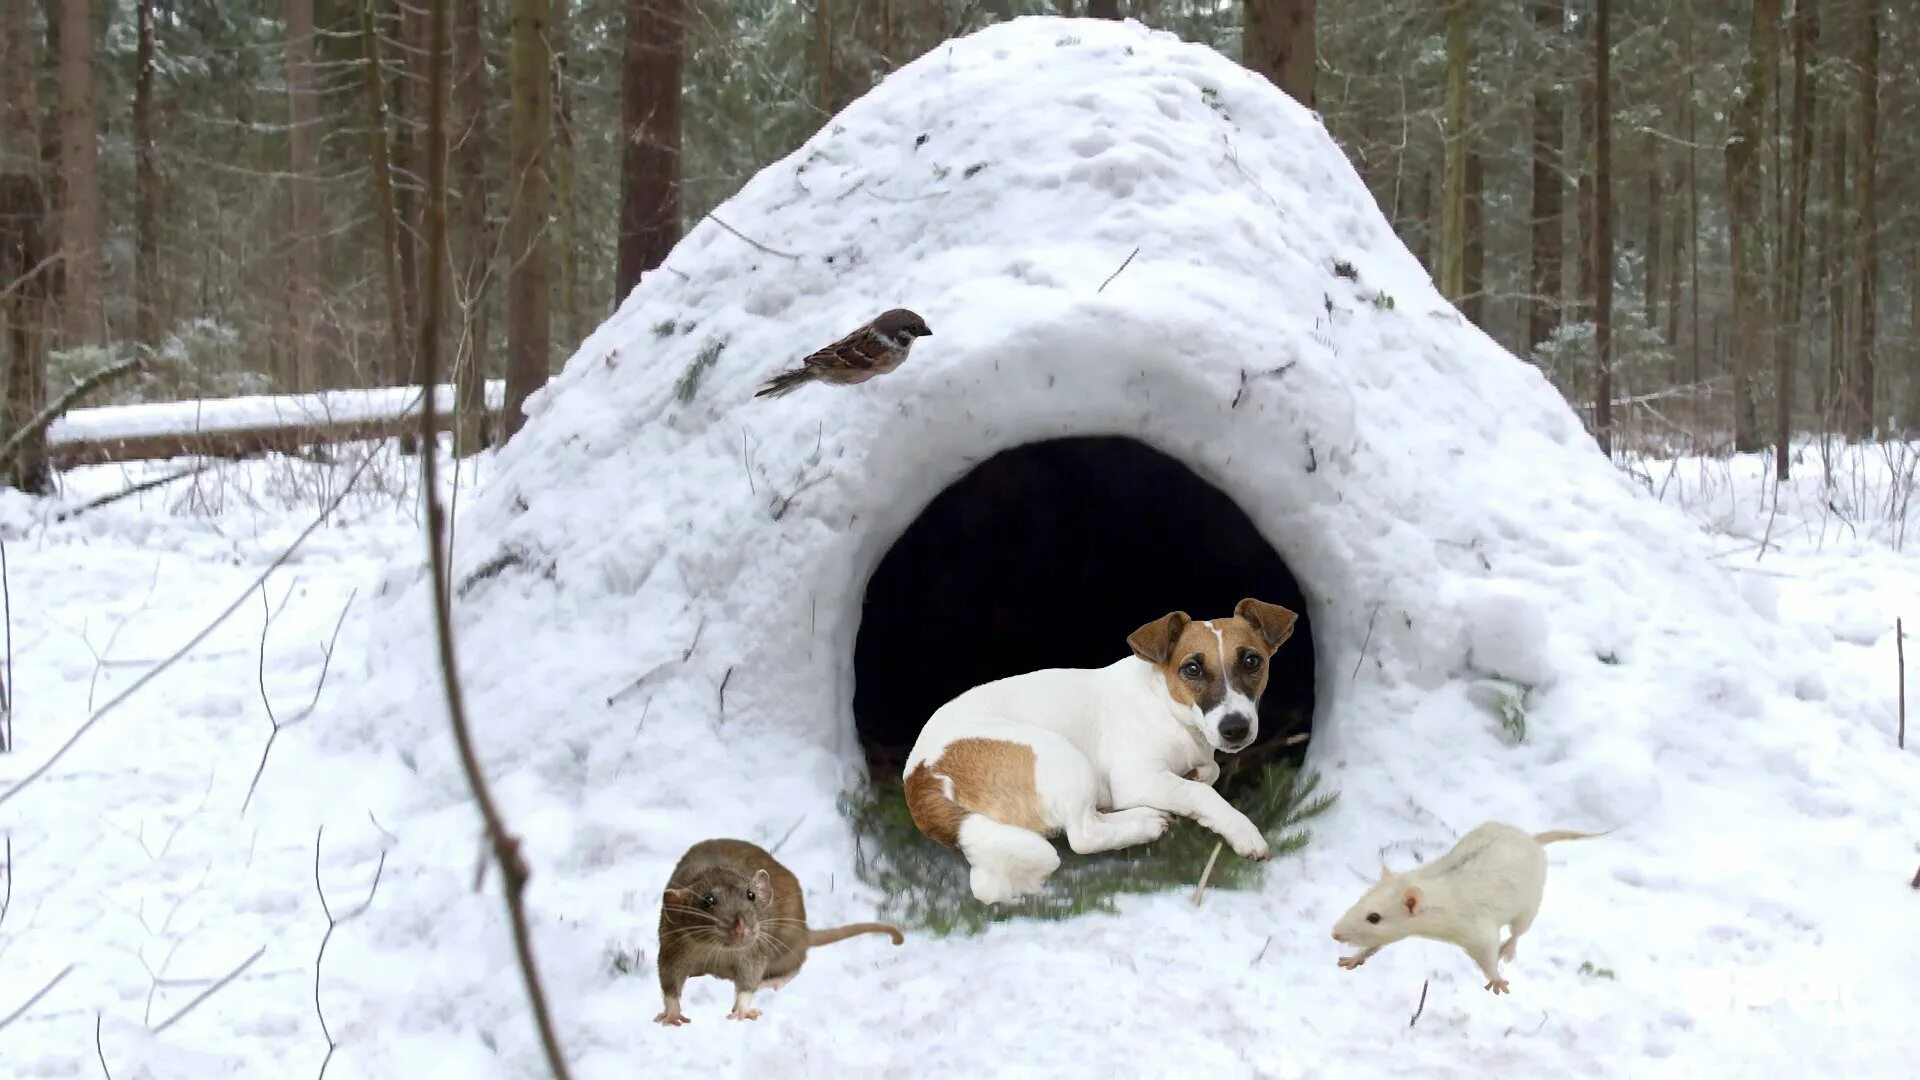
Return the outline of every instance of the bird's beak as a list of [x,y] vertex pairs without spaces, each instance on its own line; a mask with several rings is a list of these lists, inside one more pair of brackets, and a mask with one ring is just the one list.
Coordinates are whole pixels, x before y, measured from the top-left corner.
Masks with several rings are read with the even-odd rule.
[[922,327],[919,331],[918,336],[924,337],[928,336],[932,336],[932,331],[928,328]]

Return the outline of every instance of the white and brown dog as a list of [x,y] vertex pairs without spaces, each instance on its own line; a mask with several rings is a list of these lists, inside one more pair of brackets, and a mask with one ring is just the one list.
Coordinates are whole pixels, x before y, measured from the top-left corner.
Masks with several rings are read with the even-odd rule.
[[1281,606],[1244,598],[1229,619],[1197,621],[1178,611],[1139,628],[1127,640],[1133,654],[1105,668],[1042,670],[977,686],[944,705],[929,718],[905,764],[905,795],[914,822],[927,837],[963,852],[971,866],[971,889],[978,900],[992,904],[1039,890],[1060,862],[1048,837],[1064,832],[1073,851],[1084,854],[1155,841],[1174,815],[1189,817],[1218,834],[1242,857],[1264,861],[1271,853],[1262,833],[1211,786],[1219,774],[1213,751],[1238,752],[1258,737],[1257,703],[1266,685],[1269,658],[1291,636],[1298,614]]

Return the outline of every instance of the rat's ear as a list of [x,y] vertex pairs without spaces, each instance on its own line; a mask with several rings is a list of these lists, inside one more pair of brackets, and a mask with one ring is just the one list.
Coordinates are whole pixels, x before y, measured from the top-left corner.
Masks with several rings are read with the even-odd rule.
[[669,887],[663,891],[663,907],[687,906],[691,901],[691,891],[683,888]]
[[1175,611],[1141,627],[1128,637],[1127,642],[1133,653],[1141,659],[1156,665],[1165,663],[1170,656],[1175,643],[1191,618],[1183,611]]
[[752,887],[761,898],[771,898],[771,883],[770,876],[764,868],[756,871],[752,879]]
[[1418,915],[1423,909],[1423,896],[1418,886],[1409,886],[1405,889],[1402,899],[1402,903],[1409,916]]
[[1382,859],[1381,864],[1379,882],[1384,884],[1392,878],[1393,874]]
[[1251,598],[1245,598],[1236,605],[1235,615],[1253,625],[1259,632],[1270,650],[1276,650],[1290,638],[1299,615],[1290,609]]

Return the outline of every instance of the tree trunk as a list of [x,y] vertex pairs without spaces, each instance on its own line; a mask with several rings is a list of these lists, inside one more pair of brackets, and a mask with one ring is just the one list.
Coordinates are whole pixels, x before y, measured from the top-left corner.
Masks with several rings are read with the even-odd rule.
[[1575,249],[1576,277],[1575,292],[1570,305],[1574,321],[1588,324],[1593,320],[1597,288],[1595,271],[1594,170],[1593,150],[1596,145],[1594,122],[1597,106],[1594,81],[1590,78],[1582,78],[1578,90],[1575,126],[1578,161],[1575,186],[1577,243]]
[[1447,15],[1447,91],[1445,107],[1445,131],[1440,289],[1457,307],[1465,297],[1465,259],[1468,85],[1467,73],[1470,62],[1469,26],[1472,9],[1471,0],[1453,0]]
[[1461,311],[1470,322],[1484,330],[1486,325],[1484,278],[1485,244],[1483,159],[1477,148],[1468,151],[1465,171],[1467,191],[1465,209],[1463,266]]
[[[0,172],[0,287],[9,291],[0,300],[0,322],[6,326],[7,367],[6,396],[0,403],[0,439],[22,430],[46,406],[45,323],[52,275],[42,265],[49,255],[45,228],[50,212],[36,171]],[[9,462],[0,462],[0,483],[34,494],[50,493],[53,477],[46,461],[44,431],[28,438]],[[30,110],[32,98],[13,99],[13,104]],[[37,141],[37,133],[28,129],[29,145]],[[23,35],[13,40],[24,44],[31,39]],[[20,49],[31,59],[31,45]]]
[[623,84],[623,142],[619,244],[614,305],[616,309],[645,273],[659,266],[679,238],[678,178],[681,143],[680,106],[684,19],[682,0],[629,0]]
[[1855,297],[1858,307],[1854,327],[1854,352],[1851,373],[1849,432],[1862,439],[1872,438],[1877,424],[1875,407],[1877,264],[1877,207],[1876,203],[1879,33],[1878,0],[1856,0],[1857,57],[1854,72],[1857,82],[1859,138],[1855,140],[1859,157],[1855,171],[1854,254],[1858,270]]
[[36,76],[41,66],[32,35],[32,0],[0,0],[0,176],[8,175],[30,177],[37,181],[41,171],[40,136]]
[[62,211],[61,217],[62,279],[62,343],[67,347],[105,342],[106,336],[102,299],[101,240],[102,236],[101,199],[94,100],[93,35],[90,0],[61,0],[60,59]]
[[1806,248],[1806,223],[1811,175],[1813,87],[1809,68],[1818,32],[1816,0],[1797,0],[1792,29],[1793,99],[1791,121],[1791,207],[1786,214],[1786,231],[1784,249],[1784,301],[1780,306],[1783,330],[1776,339],[1775,358],[1776,397],[1774,423],[1776,477],[1782,481],[1789,480],[1795,376],[1802,340]]
[[137,0],[137,31],[133,133],[135,161],[134,198],[136,341],[151,350],[160,345],[161,324],[156,203],[159,193],[154,141],[154,103],[155,45],[154,0]]
[[[424,165],[424,205],[422,303],[416,354],[424,393],[437,393],[439,381],[439,340],[447,257],[446,111],[448,95],[449,27],[445,0],[432,0],[426,26],[426,112],[424,133],[419,143]],[[429,444],[422,453],[435,454],[438,448]]]
[[484,31],[480,4],[463,2],[455,4],[456,102],[454,164],[459,180],[461,225],[459,229],[461,285],[459,301],[461,322],[454,372],[457,417],[454,429],[454,452],[462,457],[482,450],[488,441],[484,395],[488,350],[487,296],[489,292],[492,233],[489,217],[490,200],[486,166],[491,154],[487,116],[488,90]]
[[1434,239],[1437,233],[1435,218],[1434,182],[1431,169],[1422,171],[1419,183],[1419,207],[1417,212],[1419,224],[1416,235],[1417,248],[1415,254],[1431,276],[1435,274],[1436,266],[1433,256]]
[[[1670,220],[1666,230],[1669,247],[1666,259],[1666,323],[1661,336],[1673,354],[1673,370],[1672,381],[1677,384],[1685,381],[1679,354],[1679,315],[1681,307],[1680,284],[1687,240],[1686,231],[1678,220]],[[1670,180],[1669,196],[1677,198],[1685,182],[1683,166],[1675,162]],[[1662,214],[1667,211],[1663,205]]]
[[1244,66],[1263,75],[1294,99],[1309,108],[1315,108],[1315,75],[1316,53],[1315,0],[1245,0],[1242,57]]
[[1087,0],[1086,9],[1086,17],[1114,20],[1120,20],[1118,0]]
[[[834,113],[833,102],[834,84],[832,68],[833,60],[833,21],[831,0],[814,0],[816,6],[814,15],[816,82],[816,109],[823,118]],[[638,0],[628,0],[632,3]]]
[[1665,193],[1663,189],[1664,173],[1660,142],[1656,136],[1649,134],[1646,147],[1647,193],[1643,258],[1642,305],[1646,324],[1649,330],[1657,330],[1660,324],[1659,304],[1661,293],[1663,242],[1661,227]]
[[[1563,287],[1562,248],[1563,215],[1561,146],[1563,122],[1555,74],[1550,64],[1543,64],[1548,70],[1539,73],[1532,96],[1532,198],[1530,295],[1528,305],[1528,349],[1535,349],[1550,336],[1559,323]],[[1558,40],[1564,28],[1563,0],[1537,0],[1532,9],[1538,37],[1557,53]]]
[[1697,136],[1697,115],[1693,23],[1691,0],[1686,0],[1683,9],[1683,61],[1686,71],[1686,181],[1688,192],[1688,221],[1687,236],[1689,295],[1689,354],[1691,366],[1691,381],[1698,382],[1702,377],[1703,370],[1700,337],[1701,329],[1699,264],[1700,230]]
[[1733,293],[1733,423],[1735,452],[1747,453],[1760,450],[1755,371],[1770,336],[1768,278],[1760,225],[1762,220],[1760,163],[1762,118],[1767,114],[1767,69],[1777,58],[1776,31],[1780,13],[1780,0],[1754,0],[1743,85],[1732,109],[1725,155],[1728,180]]
[[360,374],[364,382],[403,384],[411,372],[404,293],[400,263],[401,241],[389,145],[384,85],[385,77],[372,0],[360,0],[360,19],[370,138],[370,170],[376,217],[380,227],[379,259],[386,301],[388,347],[391,353],[381,371]]
[[1849,157],[1848,122],[1841,110],[1836,107],[1826,171],[1828,178],[1822,258],[1828,313],[1828,361],[1823,394],[1817,404],[1826,427],[1844,429],[1847,421],[1848,344],[1851,315],[1846,267],[1848,237],[1848,173]]
[[1611,401],[1613,381],[1613,262],[1611,165],[1611,0],[1597,0],[1595,23],[1595,192],[1594,196],[1595,338],[1594,429],[1602,452],[1610,455],[1613,447],[1612,410]]
[[584,336],[579,298],[579,250],[577,220],[577,162],[570,60],[574,9],[573,0],[554,0],[552,14],[553,106],[556,120],[552,159],[554,211],[558,233],[558,255],[560,279],[560,311],[558,317],[558,332],[563,348],[568,350]]
[[551,132],[551,79],[546,38],[547,0],[513,0],[511,22],[511,201],[508,211],[509,299],[507,372],[503,422],[509,438],[525,425],[525,400],[546,381],[549,363],[548,239],[549,196],[548,157]]
[[292,392],[302,392],[317,384],[313,353],[315,317],[320,301],[317,279],[320,267],[319,138],[314,53],[314,0],[287,0],[286,75],[289,99],[291,236],[287,289],[290,334],[286,386]]
[[[415,6],[417,0],[393,0],[398,12],[398,52],[394,109],[394,183],[395,207],[400,226],[397,236],[403,319],[406,328],[418,328],[421,278],[418,240],[421,234],[421,188],[424,169],[422,124],[425,110],[425,34],[428,22],[425,12]],[[408,346],[405,364],[398,373],[397,383],[417,383],[419,379],[418,359],[413,348],[416,338],[402,335]],[[411,440],[402,439],[403,450],[411,445]]]

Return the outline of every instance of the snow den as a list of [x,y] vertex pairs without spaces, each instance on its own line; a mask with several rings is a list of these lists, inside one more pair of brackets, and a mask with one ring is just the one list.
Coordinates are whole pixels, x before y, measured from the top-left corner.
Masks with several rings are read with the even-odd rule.
[[854,654],[853,718],[874,776],[897,774],[927,716],[952,697],[981,683],[1046,667],[1100,667],[1125,655],[1127,634],[1170,610],[1184,610],[1197,618],[1222,617],[1247,595],[1283,605],[1302,614],[1293,637],[1273,658],[1269,684],[1261,702],[1259,745],[1309,731],[1314,710],[1314,650],[1307,605],[1291,572],[1235,501],[1175,459],[1129,437],[1077,437],[1028,443],[991,456],[940,493],[894,542],[867,583]]

